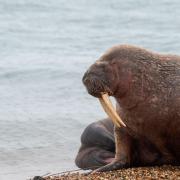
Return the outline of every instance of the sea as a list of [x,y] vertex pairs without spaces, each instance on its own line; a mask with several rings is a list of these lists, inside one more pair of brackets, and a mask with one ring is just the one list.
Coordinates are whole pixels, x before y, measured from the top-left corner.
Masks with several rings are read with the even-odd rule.
[[114,45],[121,44],[131,44],[140,46],[158,52],[180,54],[180,0],[151,0],[147,1],[143,0],[103,0],[99,1],[95,0],[0,0],[0,180],[24,180],[29,179],[36,175],[44,175],[48,173],[57,173],[70,170],[77,169],[74,160],[80,145],[80,136],[84,129],[87,125],[102,118],[107,117],[97,99],[89,95],[82,83],[82,78],[84,73],[90,65],[94,62],[109,48]]

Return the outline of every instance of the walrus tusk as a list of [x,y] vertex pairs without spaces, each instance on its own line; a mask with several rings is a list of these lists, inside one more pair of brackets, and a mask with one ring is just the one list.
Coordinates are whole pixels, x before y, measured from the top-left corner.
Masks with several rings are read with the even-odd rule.
[[107,93],[102,93],[102,95],[99,99],[102,106],[104,110],[111,119],[114,124],[119,127],[122,125],[122,126],[126,127],[126,126],[117,113],[111,102]]

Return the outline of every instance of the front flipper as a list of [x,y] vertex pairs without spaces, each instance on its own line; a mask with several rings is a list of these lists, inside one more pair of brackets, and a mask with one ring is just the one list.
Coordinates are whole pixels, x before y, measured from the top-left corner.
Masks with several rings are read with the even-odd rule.
[[91,172],[93,173],[100,172],[111,171],[120,169],[125,168],[126,168],[130,165],[124,163],[120,161],[114,161],[108,164],[93,171]]
[[121,128],[115,127],[114,131],[115,135],[115,139],[116,149],[115,159],[110,163],[93,171],[92,173],[97,172],[111,171],[116,170],[123,168],[125,168],[130,167],[131,159],[132,139],[130,135],[127,132],[125,128]]

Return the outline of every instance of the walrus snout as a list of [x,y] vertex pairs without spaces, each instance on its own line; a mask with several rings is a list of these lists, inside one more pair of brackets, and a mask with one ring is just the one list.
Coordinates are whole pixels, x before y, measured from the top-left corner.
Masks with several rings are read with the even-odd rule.
[[104,72],[102,68],[95,63],[95,64],[90,67],[85,73],[82,79],[84,85],[85,85],[88,92],[91,95],[99,98],[100,96],[101,98],[101,93],[104,92],[109,93],[107,94],[112,95],[112,92],[110,88],[109,83],[107,79],[107,77]]
[[109,88],[106,88],[106,86],[100,79],[93,75],[88,75],[88,76],[83,78],[83,83],[85,86],[89,94],[98,98],[101,97],[101,92],[106,92],[110,90],[106,90]]

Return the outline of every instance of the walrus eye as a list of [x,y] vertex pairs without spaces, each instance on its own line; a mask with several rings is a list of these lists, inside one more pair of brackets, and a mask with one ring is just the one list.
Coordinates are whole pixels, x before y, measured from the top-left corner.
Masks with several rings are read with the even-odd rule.
[[99,99],[102,106],[104,110],[110,118],[115,125],[119,127],[121,127],[121,125],[125,127],[126,127],[126,126],[117,113],[111,102],[109,98],[109,95],[106,93],[101,93],[101,97]]

